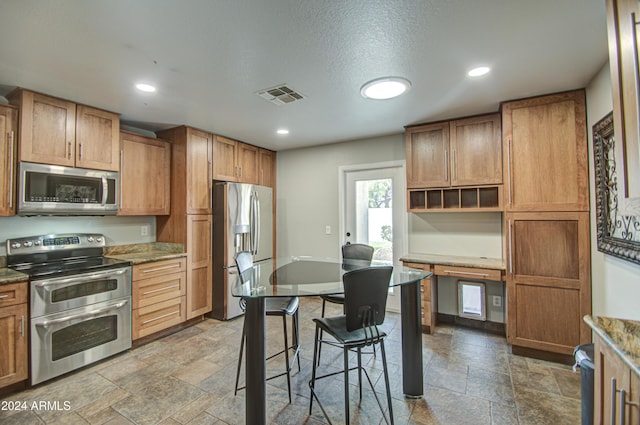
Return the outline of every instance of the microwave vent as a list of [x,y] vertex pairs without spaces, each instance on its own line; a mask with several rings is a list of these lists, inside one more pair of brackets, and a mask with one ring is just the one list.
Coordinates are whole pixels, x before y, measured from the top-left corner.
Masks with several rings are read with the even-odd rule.
[[305,96],[299,92],[293,89],[285,84],[282,84],[271,88],[260,90],[256,94],[266,100],[279,106],[299,101],[305,98]]

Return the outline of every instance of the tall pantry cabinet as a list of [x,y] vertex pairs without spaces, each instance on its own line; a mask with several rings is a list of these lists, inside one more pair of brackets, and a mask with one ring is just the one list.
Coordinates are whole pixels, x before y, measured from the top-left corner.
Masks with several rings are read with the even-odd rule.
[[204,314],[212,310],[212,202],[211,195],[212,173],[213,137],[210,133],[189,127],[182,126],[157,132],[157,137],[170,141],[172,146],[171,177],[171,216],[157,216],[157,241],[184,244],[187,255],[186,319],[190,319]]
[[588,165],[586,127],[586,104],[583,90],[507,102],[501,105],[502,117],[505,182],[505,226],[507,242],[507,338],[515,353],[525,353],[537,350],[571,356],[574,346],[591,341],[591,331],[581,318],[591,312]]
[[18,111],[15,107],[8,105],[0,104],[0,134],[3,138],[0,142],[0,161],[1,165],[0,172],[0,216],[10,216],[15,214],[15,186],[16,172],[17,145]]

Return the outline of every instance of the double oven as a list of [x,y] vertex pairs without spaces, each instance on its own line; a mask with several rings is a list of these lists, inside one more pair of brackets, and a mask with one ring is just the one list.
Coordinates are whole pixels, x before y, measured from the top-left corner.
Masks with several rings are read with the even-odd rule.
[[131,267],[129,262],[103,257],[105,238],[99,234],[60,234],[11,239],[7,241],[7,266],[29,275],[30,325],[30,383],[34,385],[118,353],[131,347]]

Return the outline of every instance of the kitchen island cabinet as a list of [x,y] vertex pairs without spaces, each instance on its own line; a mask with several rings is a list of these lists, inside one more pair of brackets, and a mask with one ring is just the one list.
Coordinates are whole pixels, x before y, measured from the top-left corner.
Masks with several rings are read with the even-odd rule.
[[16,188],[16,180],[17,136],[18,113],[17,108],[9,105],[0,104],[0,135],[2,135],[2,140],[0,140],[0,163],[3,167],[0,170],[0,216],[10,216],[15,214]]
[[635,321],[595,316],[587,316],[583,319],[594,331],[594,424],[598,425],[603,424],[635,425],[640,423],[640,322]]
[[20,107],[19,160],[29,162],[112,171],[119,171],[119,114],[57,98],[23,89],[16,89],[7,96],[11,103]]
[[129,132],[121,131],[120,136],[121,155],[120,178],[120,203],[117,215],[142,215],[147,216],[168,215],[170,211],[170,174],[171,146],[169,142],[159,139],[151,138]]
[[28,332],[27,299],[27,282],[12,283],[0,285],[0,388],[26,380],[28,376]]

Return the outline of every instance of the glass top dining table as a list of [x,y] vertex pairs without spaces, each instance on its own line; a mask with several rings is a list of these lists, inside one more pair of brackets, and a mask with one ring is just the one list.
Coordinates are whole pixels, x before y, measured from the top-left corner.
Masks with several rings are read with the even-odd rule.
[[[295,256],[268,260],[256,263],[233,282],[232,296],[245,298],[246,303],[245,318],[246,340],[246,424],[266,424],[265,301],[267,297],[312,296],[343,294],[342,275],[348,271],[369,266],[369,262],[300,256]],[[423,394],[423,380],[420,287],[420,280],[430,277],[431,273],[422,270],[405,267],[395,263],[389,287],[400,286],[402,347],[403,393],[409,398],[420,398]],[[372,262],[370,266],[382,266],[387,264]]]

